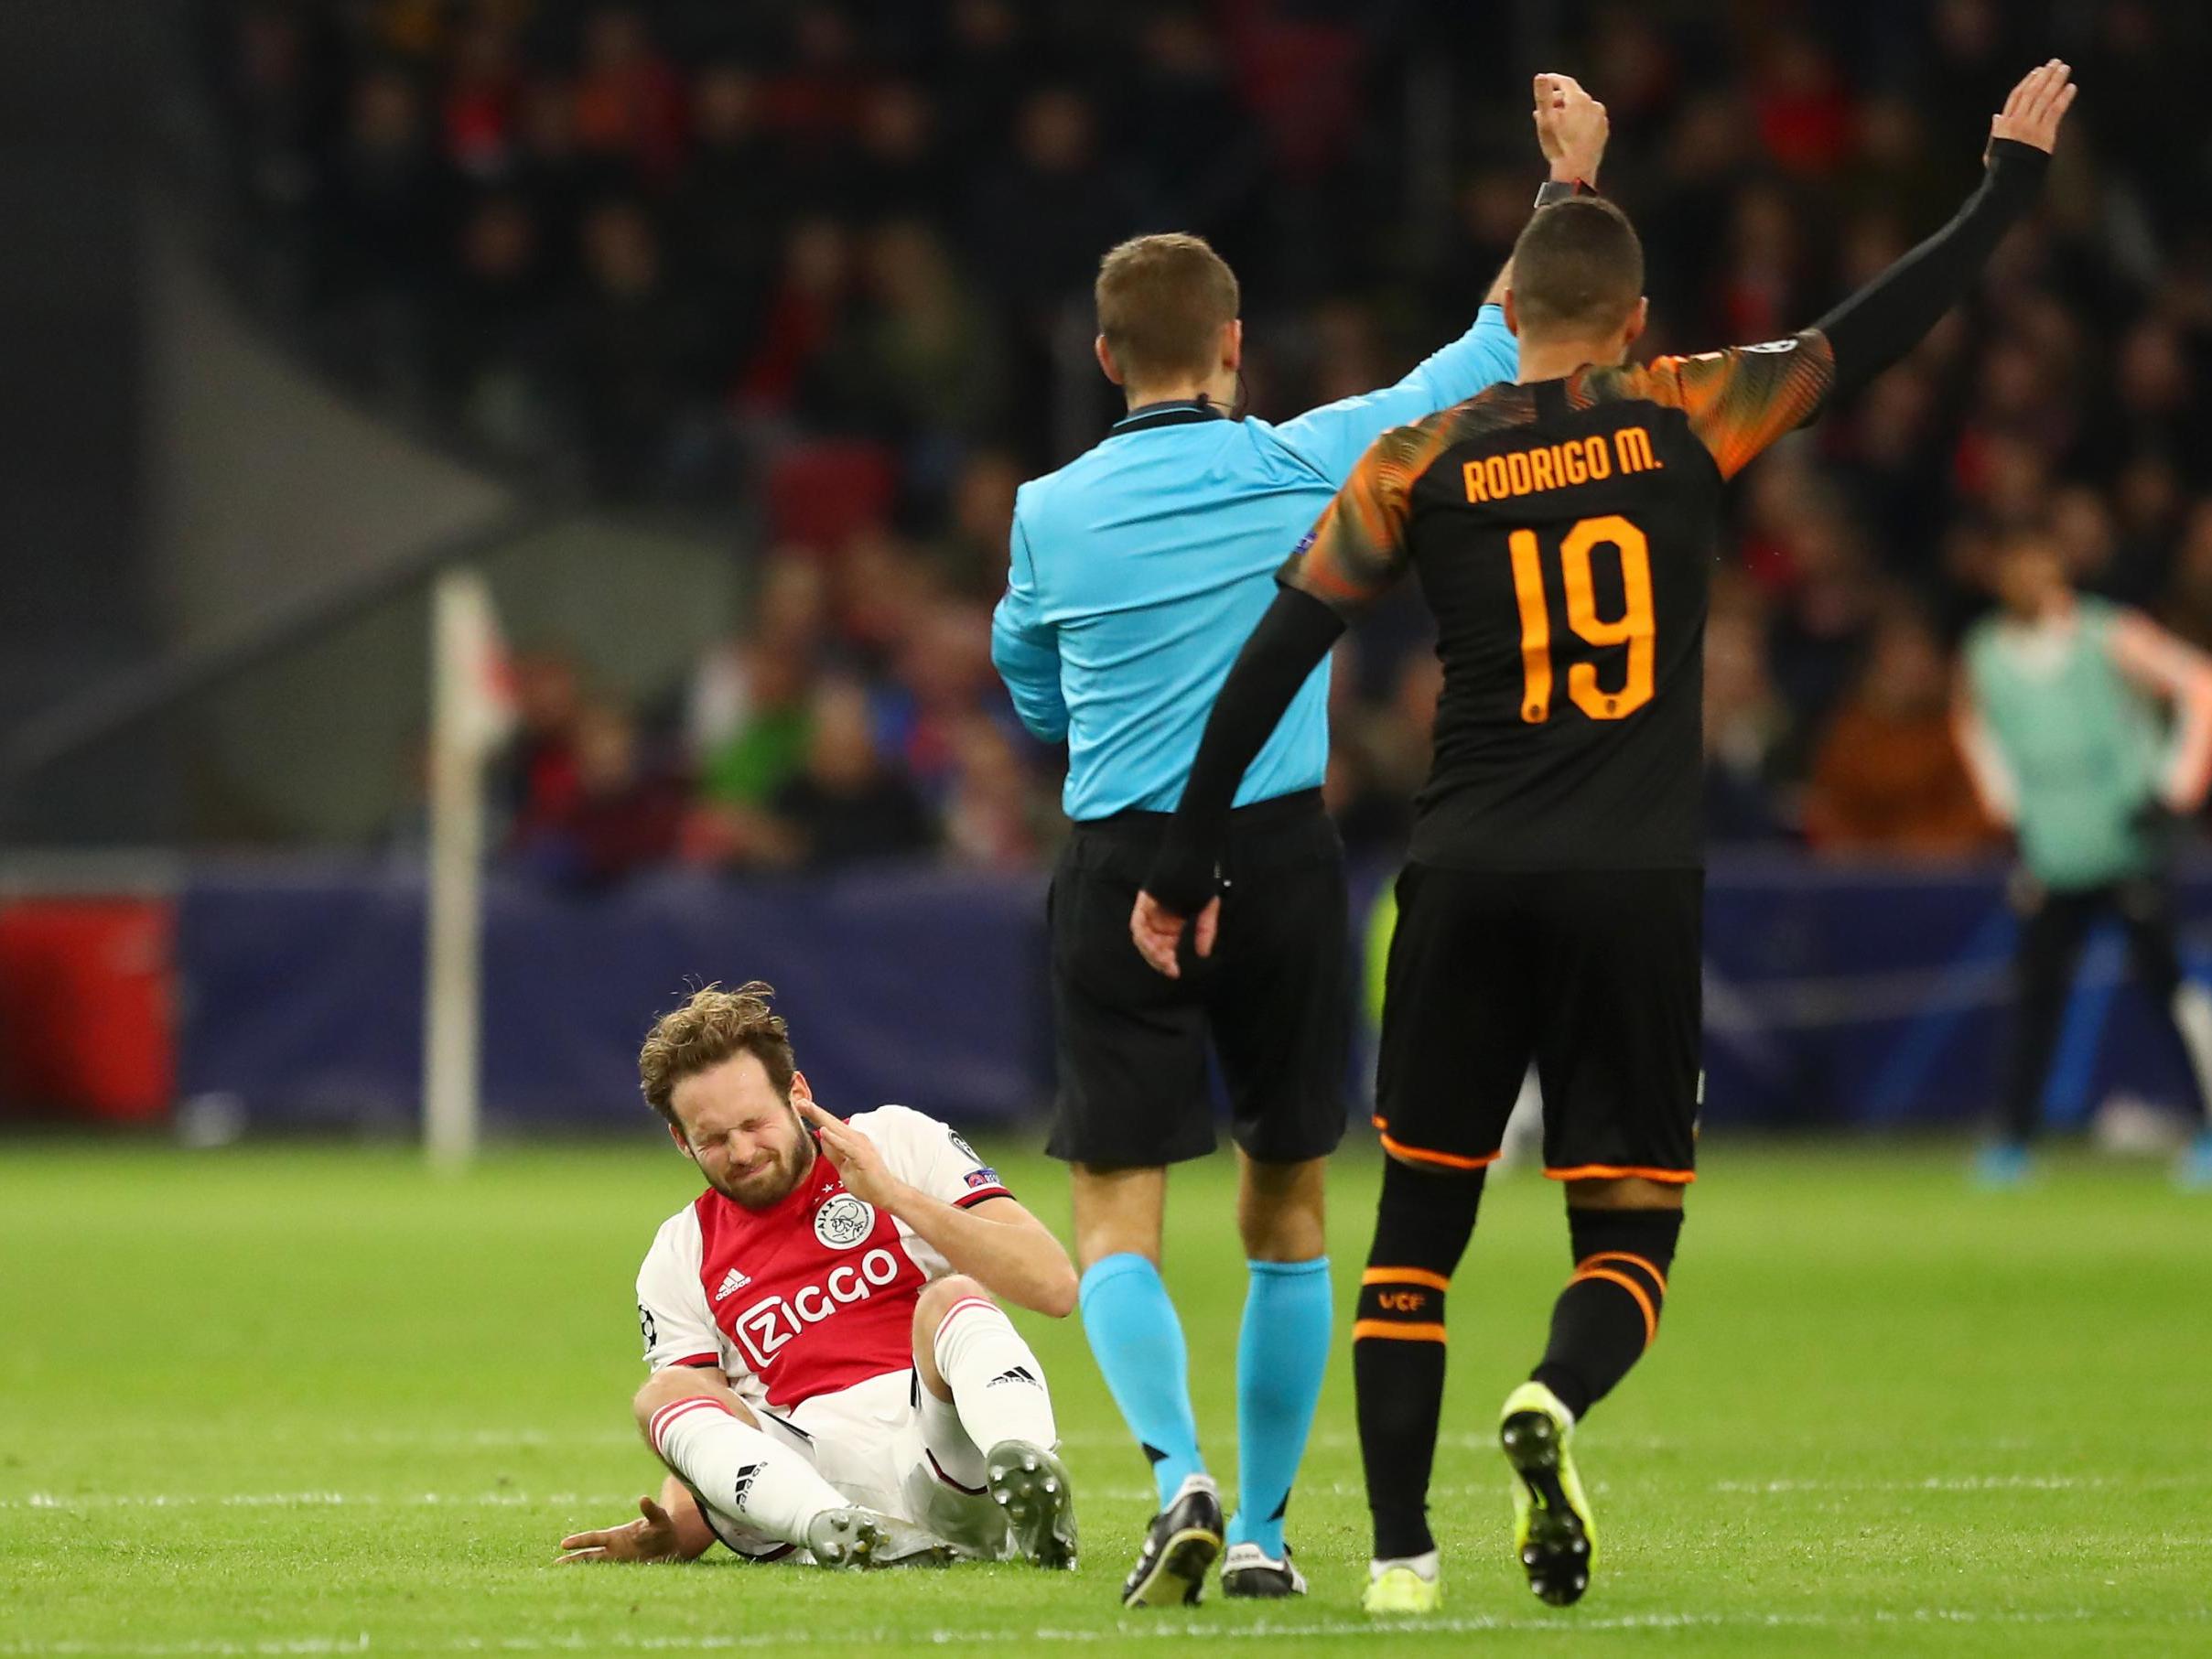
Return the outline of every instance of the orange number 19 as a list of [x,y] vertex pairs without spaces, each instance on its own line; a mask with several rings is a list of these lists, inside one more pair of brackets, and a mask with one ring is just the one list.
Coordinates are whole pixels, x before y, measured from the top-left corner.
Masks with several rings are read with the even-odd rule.
[[[1604,720],[1623,719],[1649,702],[1654,693],[1655,623],[1648,544],[1642,529],[1617,514],[1576,522],[1560,544],[1560,560],[1569,628],[1581,640],[1594,647],[1627,646],[1625,683],[1616,691],[1601,690],[1595,665],[1577,663],[1568,670],[1569,698],[1588,718]],[[1550,626],[1536,533],[1523,528],[1510,533],[1508,544],[1522,633],[1521,649],[1525,683],[1521,714],[1525,723],[1540,725],[1549,718],[1554,682],[1550,651]],[[1625,605],[1622,617],[1608,622],[1597,615],[1592,561],[1592,548],[1609,543],[1619,556]]]

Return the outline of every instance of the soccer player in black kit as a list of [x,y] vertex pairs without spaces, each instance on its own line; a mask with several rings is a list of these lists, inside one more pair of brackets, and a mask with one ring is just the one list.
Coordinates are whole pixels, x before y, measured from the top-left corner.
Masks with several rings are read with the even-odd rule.
[[1436,619],[1445,678],[1387,966],[1376,1120],[1389,1160],[1354,1330],[1359,1427],[1376,1540],[1365,1604],[1375,1614],[1431,1611],[1441,1600],[1438,1559],[1425,1509],[1444,1379],[1444,1301],[1527,1063],[1538,1065],[1545,1104],[1546,1174],[1564,1183],[1574,1272],[1556,1305],[1543,1358],[1505,1404],[1500,1431],[1516,1503],[1516,1553],[1536,1594],[1558,1605],[1580,1600],[1594,1566],[1596,1534],[1570,1450],[1574,1424],[1623,1378],[1656,1334],[1694,1167],[1701,1026],[1700,660],[1721,486],[1768,446],[1902,357],[1962,296],[2005,232],[2032,205],[2074,88],[2056,59],[2026,75],[1993,122],[1983,181],[1950,223],[1807,330],[1765,344],[1625,366],[1646,318],[1641,247],[1625,216],[1604,200],[1576,198],[1536,213],[1515,247],[1506,316],[1521,339],[1520,379],[1380,437],[1278,576],[1281,587],[1219,695],[1173,824],[1131,917],[1138,949],[1170,975],[1188,921],[1219,900],[1216,867],[1234,791],[1296,691],[1358,609],[1411,568]]

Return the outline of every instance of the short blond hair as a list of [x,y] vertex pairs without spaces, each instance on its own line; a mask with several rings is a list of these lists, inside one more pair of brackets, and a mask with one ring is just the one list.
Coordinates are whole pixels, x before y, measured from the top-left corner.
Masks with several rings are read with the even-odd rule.
[[1125,377],[1151,382],[1175,375],[1206,375],[1216,366],[1218,332],[1239,316],[1239,285],[1229,266],[1203,238],[1185,232],[1139,236],[1117,245],[1104,256],[1095,287],[1098,329]]
[[683,1006],[659,1017],[638,1056],[641,1087],[646,1102],[671,1125],[681,1128],[672,1105],[674,1089],[683,1080],[711,1069],[740,1053],[750,1052],[761,1061],[776,1093],[788,1099],[796,1066],[785,1020],[768,1006],[774,987],[754,980],[728,992],[714,983],[694,993]]

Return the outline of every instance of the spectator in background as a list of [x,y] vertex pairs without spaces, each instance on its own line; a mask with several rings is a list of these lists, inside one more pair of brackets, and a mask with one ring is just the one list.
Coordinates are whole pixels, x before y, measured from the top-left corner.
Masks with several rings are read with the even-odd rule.
[[785,864],[796,858],[788,834],[772,814],[772,803],[802,770],[812,736],[812,712],[827,623],[827,586],[820,559],[806,549],[783,549],[768,558],[740,631],[702,656],[685,693],[684,715],[685,741],[696,792],[682,836],[682,854],[688,862],[736,867]]
[[939,597],[934,570],[915,555],[909,543],[888,529],[874,526],[850,537],[831,566],[831,613],[842,650],[863,676],[879,681],[890,677],[908,641]]
[[812,712],[809,745],[803,770],[776,793],[772,805],[797,860],[811,867],[832,867],[869,859],[919,856],[932,848],[936,833],[919,795],[903,777],[885,766],[876,751],[866,690],[854,683],[831,682],[817,689]]
[[1064,306],[1082,304],[1100,252],[1138,229],[1136,199],[1098,151],[1095,110],[1084,95],[1063,85],[1038,90],[1023,105],[1016,124],[1012,154],[992,169],[974,197],[968,236],[977,272],[1004,307],[1018,334],[1010,374],[1015,383],[1031,387],[1047,383],[1051,374],[1052,332]]
[[1990,846],[1996,832],[1980,806],[1955,739],[1951,716],[1950,671],[1945,651],[1925,617],[1908,603],[1892,602],[1875,627],[1858,681],[1830,723],[1814,761],[1803,803],[1804,835],[1817,850],[1832,856],[1879,853],[1924,857],[1958,856]]
[[408,396],[421,367],[421,320],[418,308],[437,257],[437,231],[444,208],[444,185],[426,127],[420,94],[412,81],[395,69],[379,69],[363,74],[350,92],[345,137],[336,155],[319,236],[317,273],[326,341],[344,373],[391,396]]
[[1768,662],[1775,683],[1799,720],[1809,727],[1823,721],[1854,672],[1877,611],[1881,592],[1866,548],[1835,491],[1809,469],[1802,449],[1760,474],[1748,494],[1755,550],[1749,557],[1753,573],[1773,589]]
[[644,208],[633,201],[609,201],[589,212],[582,227],[582,245],[587,287],[568,323],[568,376],[574,397],[572,418],[594,483],[608,495],[626,500],[650,491],[674,469],[674,440],[702,390],[696,380],[705,334],[695,314],[670,290],[658,233]]
[[1006,588],[1015,494],[1023,477],[1018,461],[1005,449],[992,448],[969,453],[953,480],[946,529],[928,548],[927,558],[946,595],[991,604]]
[[516,652],[511,665],[516,726],[504,749],[491,766],[491,794],[507,822],[506,846],[512,850],[566,816],[580,793],[577,737],[584,704],[581,672],[572,654],[556,647]]
[[913,619],[897,652],[893,675],[872,700],[871,711],[878,746],[929,801],[942,802],[952,786],[961,759],[961,738],[971,718],[987,709],[1010,720],[1010,712],[998,691],[991,662],[990,613],[983,607],[940,599]]
[[1854,113],[1834,63],[1818,41],[1803,33],[1785,30],[1773,38],[1754,78],[1754,114],[1763,148],[1784,170],[1794,175],[1823,177],[1839,169],[1851,149],[1855,129]]
[[566,287],[581,268],[575,252],[579,223],[588,202],[619,188],[614,170],[586,156],[577,141],[574,89],[560,76],[540,70],[521,92],[518,119],[518,151],[510,188],[530,206],[549,256],[549,268]]
[[1716,844],[1771,841],[1785,834],[1778,802],[1791,716],[1767,674],[1763,623],[1748,587],[1733,603],[1721,603],[1726,587],[1717,583],[1706,634],[1703,691],[1704,808],[1706,834]]
[[501,184],[512,174],[518,157],[517,125],[523,78],[511,28],[497,15],[480,15],[459,32],[439,104],[440,143],[445,159],[457,174],[481,187]]
[[1860,397],[1857,410],[1839,430],[1840,474],[1866,517],[1886,573],[1915,581],[1925,581],[1934,562],[1935,544],[1943,524],[1946,480],[1943,458],[1936,435],[1937,391],[1930,377],[1909,361],[1877,379]]
[[698,800],[710,806],[757,807],[766,804],[801,770],[810,739],[814,667],[804,648],[761,631],[746,640],[730,665],[737,706],[728,711],[715,736],[699,735],[695,743]]
[[2196,648],[2212,652],[2212,497],[2199,498],[2188,513],[2159,614],[2166,627]]
[[[872,90],[859,115],[847,195],[854,212],[869,221],[913,217],[933,225],[950,223],[957,199],[955,185],[938,145],[936,104],[913,82],[898,80]],[[962,89],[949,88],[956,97]]]
[[581,67],[575,85],[575,131],[580,146],[586,153],[622,163],[641,184],[656,189],[671,183],[683,159],[686,102],[681,79],[658,50],[642,9],[620,5],[602,8],[586,21]]
[[833,219],[815,217],[799,221],[784,238],[780,270],[770,295],[752,350],[739,376],[736,391],[740,410],[755,420],[771,420],[795,415],[812,383],[819,362],[836,343],[848,303],[852,261],[851,240],[845,226]]
[[1059,818],[1023,764],[1021,755],[1002,726],[983,713],[972,711],[961,716],[950,736],[952,768],[943,816],[945,850],[955,862],[979,868],[1019,869],[1035,867]]
[[458,276],[436,321],[439,342],[433,367],[436,387],[460,429],[476,441],[505,453],[526,456],[536,449],[545,426],[544,414],[555,342],[551,288],[537,224],[523,199],[494,194],[474,203],[457,233]]
[[579,891],[599,890],[637,872],[670,862],[675,851],[685,804],[682,785],[645,752],[631,716],[610,705],[593,704],[579,710],[574,726],[575,792],[563,810],[536,823],[515,841],[513,851],[518,865],[549,883]]
[[775,276],[782,226],[787,216],[791,193],[780,149],[763,130],[757,81],[742,66],[719,62],[702,70],[693,82],[693,151],[672,200],[669,222],[716,329],[718,359],[734,367],[756,343]]
[[[996,339],[933,231],[912,219],[879,226],[867,237],[862,253],[863,312],[841,337],[830,371],[836,382],[837,407],[870,436],[931,453],[984,435],[998,409],[1000,378]],[[932,470],[948,470],[941,459]]]

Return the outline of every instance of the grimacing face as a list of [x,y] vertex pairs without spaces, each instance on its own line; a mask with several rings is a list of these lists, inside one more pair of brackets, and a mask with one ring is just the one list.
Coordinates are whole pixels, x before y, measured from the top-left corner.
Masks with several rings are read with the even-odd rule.
[[789,1100],[778,1093],[759,1057],[742,1050],[721,1063],[681,1080],[673,1088],[670,1104],[679,1123],[670,1126],[671,1136],[713,1188],[748,1210],[766,1210],[788,1196],[811,1169],[815,1154],[814,1142],[792,1101],[813,1099],[804,1076],[793,1073]]

